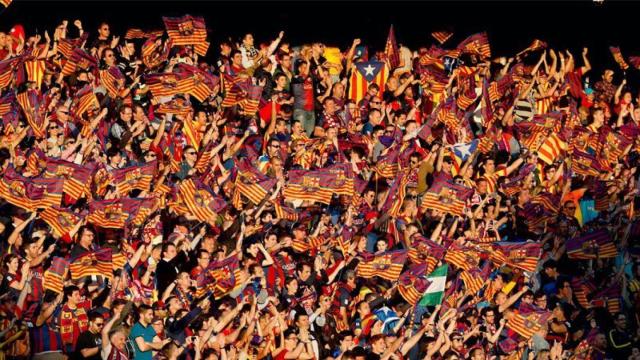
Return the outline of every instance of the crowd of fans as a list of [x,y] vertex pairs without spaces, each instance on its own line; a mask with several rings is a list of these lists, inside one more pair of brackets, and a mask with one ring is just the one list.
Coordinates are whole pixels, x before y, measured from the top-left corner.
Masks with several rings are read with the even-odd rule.
[[[365,51],[359,39],[341,53],[320,43],[292,46],[282,31],[275,40],[257,45],[251,34],[201,50],[202,40],[179,46],[172,33],[133,31],[116,37],[105,22],[89,35],[78,20],[58,26],[52,36],[17,26],[0,36],[0,205],[1,274],[0,353],[5,358],[64,359],[490,359],[640,359],[638,217],[635,212],[638,184],[640,99],[628,89],[621,70],[592,74],[586,47],[577,59],[568,51],[548,48],[540,42],[512,57],[492,58],[485,37],[473,37],[452,50],[440,45],[411,50],[388,41],[386,52]],[[325,183],[338,170],[348,190]],[[62,196],[50,201],[58,179],[64,184]],[[377,75],[360,69],[361,64],[379,65]],[[429,275],[444,265],[446,275],[440,279]],[[181,80],[196,78],[183,89]],[[299,181],[306,174],[321,177]]]

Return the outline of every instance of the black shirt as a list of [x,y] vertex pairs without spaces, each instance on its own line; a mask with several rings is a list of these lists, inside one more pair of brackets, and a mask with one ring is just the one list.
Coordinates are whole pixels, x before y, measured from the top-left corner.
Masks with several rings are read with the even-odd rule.
[[90,357],[83,357],[81,351],[83,349],[88,349],[97,347],[101,347],[102,343],[101,334],[94,334],[89,331],[85,331],[79,335],[76,346],[76,350],[71,356],[72,360],[76,359],[80,360],[82,359],[101,360],[100,351],[99,351],[94,355]]

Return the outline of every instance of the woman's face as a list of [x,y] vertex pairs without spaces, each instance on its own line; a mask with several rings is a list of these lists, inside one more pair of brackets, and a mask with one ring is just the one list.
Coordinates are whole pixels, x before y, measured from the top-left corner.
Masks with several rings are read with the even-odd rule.
[[9,271],[13,273],[17,272],[19,264],[19,261],[17,257],[14,257],[8,264]]
[[382,240],[380,241],[378,241],[376,245],[377,250],[382,252],[386,251],[387,247],[387,245],[386,241]]

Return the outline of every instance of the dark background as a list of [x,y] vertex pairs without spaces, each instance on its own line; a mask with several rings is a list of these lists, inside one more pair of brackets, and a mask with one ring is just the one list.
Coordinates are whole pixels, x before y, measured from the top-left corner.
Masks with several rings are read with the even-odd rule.
[[[345,50],[357,36],[372,50],[383,49],[390,24],[394,24],[397,41],[414,49],[418,46],[428,46],[435,42],[430,36],[430,32],[444,29],[453,30],[455,34],[445,45],[452,47],[469,35],[481,31],[488,31],[493,56],[512,55],[525,48],[537,37],[556,49],[570,49],[581,66],[582,46],[589,46],[589,57],[595,70],[591,75],[594,82],[603,68],[610,67],[619,70],[608,49],[609,45],[620,46],[624,56],[640,55],[639,30],[640,20],[639,15],[640,3],[607,1],[603,4],[596,4],[590,1],[572,2],[400,2],[250,2],[246,1],[226,2],[143,1],[137,2],[113,1],[60,1],[44,2],[25,0],[14,0],[10,7],[0,14],[0,31],[7,31],[16,23],[24,24],[27,34],[48,29],[52,35],[54,27],[63,19],[68,19],[73,30],[72,21],[77,18],[82,19],[84,29],[94,35],[100,21],[108,21],[114,34],[124,35],[127,28],[136,27],[148,30],[163,28],[161,16],[199,15],[205,17],[212,44],[208,56],[216,55],[218,41],[231,36],[235,41],[248,31],[253,33],[257,44],[274,39],[280,30],[285,30],[285,40],[294,45],[318,40]],[[636,81],[640,72],[629,68],[627,74],[632,84],[640,83]]]

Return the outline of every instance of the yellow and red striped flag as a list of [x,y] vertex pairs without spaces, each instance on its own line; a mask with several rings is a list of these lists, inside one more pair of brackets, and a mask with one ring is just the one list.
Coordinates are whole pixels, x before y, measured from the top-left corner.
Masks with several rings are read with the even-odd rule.
[[64,181],[63,190],[72,200],[76,201],[90,191],[89,187],[91,182],[92,174],[92,170],[81,165],[59,159],[50,158],[46,160],[46,170],[44,176],[48,178],[60,179]]
[[76,116],[80,117],[89,110],[99,108],[100,104],[94,92],[92,87],[90,85],[86,85],[86,86],[79,90],[76,94],[74,98],[74,112]]
[[611,237],[606,229],[600,229],[590,233],[575,237],[566,242],[566,246],[567,254],[570,259],[578,259],[583,260],[603,258],[612,258],[617,256],[617,248]]
[[468,197],[466,194],[466,190],[457,189],[453,184],[442,182],[433,185],[424,195],[420,207],[420,211],[424,213],[428,209],[438,210],[452,215],[461,216],[464,214],[465,202]]
[[567,143],[562,140],[556,133],[552,133],[543,143],[538,150],[538,158],[548,164],[551,164],[555,162],[561,154],[567,150]]
[[44,77],[45,69],[45,60],[34,59],[28,60],[24,62],[25,69],[27,74],[27,80],[36,84],[36,88],[40,89]]
[[398,290],[402,297],[411,305],[416,305],[423,295],[431,283],[427,278],[427,275],[431,273],[427,271],[427,264],[415,264],[408,267],[410,268],[401,274],[398,281]]
[[366,278],[371,278],[375,276],[391,281],[397,280],[401,272],[407,257],[407,250],[397,250],[393,251],[390,251],[376,255],[373,255],[370,259],[361,261],[356,268],[357,275]]
[[65,276],[68,270],[69,266],[69,262],[61,257],[54,257],[50,265],[44,273],[43,276],[43,288],[46,290],[50,290],[58,294],[63,291]]
[[112,170],[111,175],[118,194],[125,197],[130,191],[136,189],[143,191],[149,191],[157,166],[156,160],[140,166],[133,166]]
[[200,221],[212,221],[216,218],[218,213],[223,210],[226,205],[225,201],[221,198],[213,194],[213,193],[207,186],[196,180],[188,179],[181,182],[178,186],[178,193],[182,201],[193,215]]
[[473,249],[460,247],[454,244],[452,244],[447,250],[443,260],[459,268],[468,271],[478,266],[480,258],[479,253]]
[[95,57],[83,50],[79,48],[75,48],[72,53],[70,58],[67,61],[62,69],[62,73],[65,77],[72,74],[79,70],[88,70],[92,68],[97,69],[98,65],[98,61]]
[[496,242],[491,244],[492,250],[490,253],[490,259],[500,266],[504,264],[526,271],[535,272],[542,253],[542,247],[540,243],[529,242],[527,243],[518,243]]
[[622,70],[626,70],[630,67],[629,66],[624,59],[624,58],[619,47],[614,47],[612,46],[609,48],[617,64],[619,65]]
[[491,54],[490,45],[488,40],[488,36],[486,32],[482,32],[470,36],[459,44],[457,48],[465,52],[473,54],[478,55],[483,59],[491,58]]
[[448,39],[450,39],[453,34],[453,32],[445,31],[437,31],[431,33],[431,36],[438,41],[441,45],[445,43]]
[[190,15],[186,15],[181,17],[163,17],[163,21],[165,25],[168,35],[172,40],[174,46],[183,45],[194,45],[206,43],[207,33],[206,25],[203,17],[195,17]]
[[58,238],[70,233],[75,226],[84,218],[72,212],[57,206],[44,209],[39,216],[43,220],[51,227],[54,235]]
[[200,273],[196,280],[196,297],[201,297],[209,293],[213,293],[215,299],[221,298],[228,293],[231,292],[240,281],[239,276],[239,263],[237,258],[235,255],[220,261],[212,261],[206,269]]
[[28,90],[17,95],[17,101],[21,108],[29,125],[37,138],[41,138],[45,136],[46,132],[44,128],[44,112],[41,110],[44,105],[44,101],[42,101],[42,96],[40,96],[38,91],[34,89],[28,89]]
[[511,318],[508,319],[506,325],[508,327],[522,336],[527,339],[531,338],[536,333],[546,328],[547,324],[547,321],[551,315],[551,312],[545,310],[539,311],[534,310],[526,314],[518,313],[513,313]]
[[385,46],[385,55],[389,61],[389,64],[392,70],[396,68],[400,65],[400,58],[399,51],[395,36],[393,25],[391,25],[389,31],[389,32]]
[[100,201],[94,200],[89,203],[89,213],[86,218],[88,222],[92,223],[99,227],[121,229],[125,227],[129,218],[129,213],[126,212],[121,199],[117,199],[113,200],[106,200]]
[[77,280],[87,276],[101,276],[112,279],[113,277],[112,250],[107,248],[91,252],[88,252],[71,261],[69,268],[71,273],[71,277],[73,280]]
[[297,170],[293,170],[289,172],[289,181],[285,186],[283,193],[284,197],[289,200],[299,200],[314,201],[326,204],[330,204],[333,194],[333,190],[325,186],[323,174],[317,171]]
[[356,69],[353,69],[349,82],[348,98],[352,100],[356,103],[363,99],[368,90],[369,85],[374,83],[379,86],[380,92],[384,91],[386,82],[389,76],[389,69],[384,62],[370,61],[368,62],[359,62],[355,64]]

